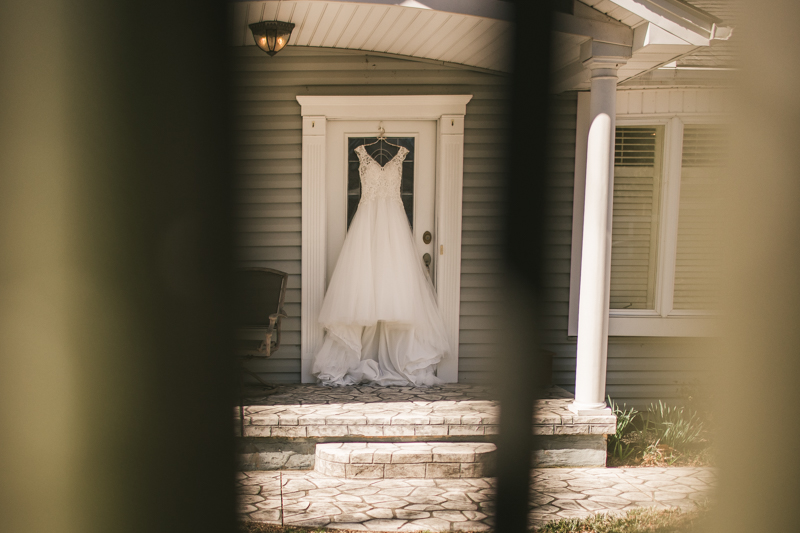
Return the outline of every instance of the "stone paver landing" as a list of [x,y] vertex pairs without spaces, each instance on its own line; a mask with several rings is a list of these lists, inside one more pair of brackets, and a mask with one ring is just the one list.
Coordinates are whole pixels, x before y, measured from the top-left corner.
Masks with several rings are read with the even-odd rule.
[[[278,386],[274,393],[252,402],[244,410],[244,437],[308,438],[355,437],[420,437],[421,439],[493,435],[498,433],[499,407],[490,388],[484,385],[450,384],[428,387],[386,387],[370,386],[332,387],[305,384]],[[533,433],[541,435],[604,435],[615,432],[615,418],[611,416],[579,416],[566,409],[573,397],[566,391],[555,386],[549,393],[549,399],[537,400],[533,425]]]
[[[495,480],[491,478],[456,479],[395,479],[363,480],[338,478],[311,471],[268,471],[239,473],[239,512],[242,519],[289,525],[375,531],[430,531],[489,530],[493,525]],[[532,471],[530,525],[537,526],[562,518],[584,517],[596,513],[622,513],[642,507],[694,509],[698,503],[708,499],[716,478],[713,470],[706,468],[642,468],[620,469],[590,468],[538,469]]]
[[474,478],[494,475],[496,445],[489,443],[322,443],[316,445],[315,470],[326,475],[351,479],[418,478]]

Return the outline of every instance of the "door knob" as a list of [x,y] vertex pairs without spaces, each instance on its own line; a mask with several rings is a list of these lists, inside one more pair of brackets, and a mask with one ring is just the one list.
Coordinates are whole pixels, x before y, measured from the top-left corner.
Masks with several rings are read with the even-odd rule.
[[431,261],[432,259],[429,253],[425,253],[423,256],[423,263],[424,261],[426,267],[429,268],[430,268]]
[[432,236],[429,230],[423,233],[423,240],[424,244],[430,244],[431,240],[432,240]]

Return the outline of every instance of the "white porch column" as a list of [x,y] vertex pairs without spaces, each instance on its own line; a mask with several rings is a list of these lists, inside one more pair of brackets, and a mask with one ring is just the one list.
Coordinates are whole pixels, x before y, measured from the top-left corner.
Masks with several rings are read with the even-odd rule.
[[605,398],[610,283],[614,157],[617,68],[626,61],[623,57],[591,57],[583,62],[591,71],[590,123],[587,147],[587,159],[578,322],[575,400],[570,406],[570,410],[580,415],[608,414]]

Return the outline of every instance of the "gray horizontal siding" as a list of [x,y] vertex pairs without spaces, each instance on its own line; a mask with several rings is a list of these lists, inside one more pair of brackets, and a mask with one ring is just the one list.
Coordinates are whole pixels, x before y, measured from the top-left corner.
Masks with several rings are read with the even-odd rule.
[[[459,378],[460,382],[486,382],[492,370],[492,359],[497,353],[498,317],[503,305],[498,289],[501,251],[499,243],[503,202],[501,157],[506,133],[502,118],[506,101],[506,78],[479,72],[342,50],[287,49],[271,59],[253,46],[235,49],[235,123],[238,248],[239,261],[246,266],[270,266],[291,274],[286,308],[290,318],[285,321],[281,349],[268,361],[252,363],[252,367],[272,382],[300,382],[300,339],[301,117],[296,95],[474,94],[465,119],[465,133],[461,310]],[[555,101],[549,166],[551,175],[549,196],[544,331],[545,346],[555,352],[554,382],[571,390],[574,385],[576,338],[567,336],[576,114],[576,95],[566,94]],[[679,385],[702,378],[708,371],[706,344],[688,339],[628,338],[612,337],[609,342],[608,392],[613,398],[642,407],[655,399],[677,400]]]
[[464,199],[459,380],[463,382],[485,381],[496,343],[498,299],[499,218],[503,211],[500,160],[505,137],[504,112],[507,78],[481,72],[407,60],[373,56],[360,52],[312,48],[288,49],[271,58],[252,46],[234,49],[234,87],[237,243],[238,259],[242,265],[271,267],[290,273],[286,309],[290,318],[283,323],[282,347],[269,360],[250,363],[251,368],[271,382],[300,382],[300,363],[301,151],[301,117],[296,95],[473,94],[465,120]]
[[501,250],[499,246],[504,211],[503,160],[507,138],[507,127],[503,119],[506,114],[504,95],[505,78],[495,78],[503,84],[497,86],[490,95],[478,89],[468,107],[465,119],[462,215],[462,259],[459,350],[459,381],[465,383],[487,382],[492,370],[492,362],[501,333],[498,320],[500,305],[500,264]]

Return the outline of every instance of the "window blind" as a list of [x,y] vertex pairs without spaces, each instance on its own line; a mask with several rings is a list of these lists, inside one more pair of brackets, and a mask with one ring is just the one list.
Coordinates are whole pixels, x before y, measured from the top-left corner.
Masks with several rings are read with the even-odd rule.
[[727,139],[724,127],[719,125],[685,125],[684,130],[681,176],[681,184],[673,308],[680,310],[713,310],[718,303],[718,259],[720,250],[716,240],[717,223],[719,216],[720,184],[727,155]]
[[611,309],[655,309],[655,291],[659,206],[664,129],[660,126],[621,126],[616,128],[611,269],[610,305]]

